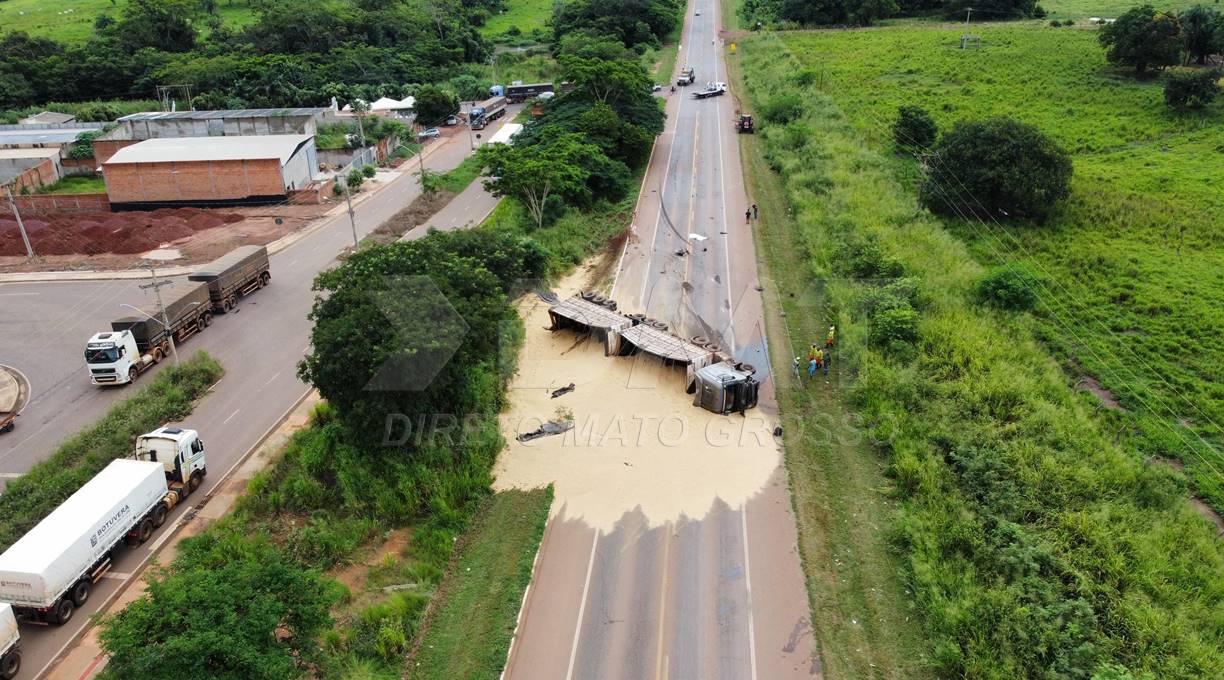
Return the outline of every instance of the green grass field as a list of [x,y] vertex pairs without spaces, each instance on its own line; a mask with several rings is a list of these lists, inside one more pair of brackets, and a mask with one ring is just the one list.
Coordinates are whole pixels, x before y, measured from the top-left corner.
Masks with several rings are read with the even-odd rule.
[[1224,458],[1199,442],[1199,436],[1218,446],[1224,437],[1224,390],[1219,387],[1219,366],[1224,365],[1224,309],[1221,305],[1224,210],[1219,182],[1224,163],[1218,147],[1224,131],[1224,101],[1199,114],[1177,115],[1163,103],[1160,80],[1139,81],[1106,65],[1094,31],[1029,24],[983,26],[984,49],[971,51],[955,49],[959,31],[904,27],[851,33],[809,33],[788,35],[784,42],[811,69],[823,71],[823,86],[873,147],[890,147],[890,123],[899,104],[918,104],[928,109],[944,129],[959,120],[1004,115],[1035,125],[1073,153],[1076,173],[1072,196],[1045,226],[953,222],[949,225],[983,263],[1020,262],[1042,276],[1050,305],[1039,313],[1039,331],[1075,380],[1087,374],[1116,396],[1128,413],[1109,413],[1124,437],[1145,454],[1180,459],[1202,496],[1224,510]]
[[[1090,17],[1115,18],[1130,8],[1145,3],[1139,0],[1044,0],[1038,3],[1050,13],[1048,19],[1082,19]],[[1165,10],[1180,11],[1200,4],[1219,8],[1214,0],[1153,0],[1147,3],[1159,9]]]
[[[66,42],[86,41],[93,33],[94,21],[98,15],[107,14],[116,19],[120,17],[125,0],[4,0],[0,5],[0,32],[23,31],[35,36],[42,36]],[[254,17],[249,3],[245,0],[218,0],[218,16],[229,26],[241,26],[251,23]]]
[[507,9],[501,13],[490,17],[480,29],[481,34],[488,37],[502,34],[512,27],[516,27],[524,34],[530,34],[534,29],[547,30],[546,25],[552,14],[553,0],[506,0]]
[[40,188],[37,193],[44,194],[71,194],[94,193],[106,193],[105,180],[99,176],[70,176],[62,178],[53,184]]

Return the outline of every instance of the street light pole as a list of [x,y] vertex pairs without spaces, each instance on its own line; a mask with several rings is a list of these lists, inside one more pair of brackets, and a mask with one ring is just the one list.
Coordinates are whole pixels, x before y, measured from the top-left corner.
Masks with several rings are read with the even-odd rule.
[[164,285],[172,285],[169,281],[163,282],[158,280],[154,266],[150,265],[150,270],[153,283],[140,286],[142,288],[152,288],[154,291],[161,317],[161,322],[167,335],[173,362],[175,366],[179,366],[179,359],[173,333],[170,326],[165,308],[160,293],[160,287]]
[[348,184],[347,179],[340,175],[336,175],[336,182],[342,182],[347,204],[347,211],[350,218],[354,247],[354,250],[358,250],[359,244],[355,219],[355,214],[351,200],[351,196]]

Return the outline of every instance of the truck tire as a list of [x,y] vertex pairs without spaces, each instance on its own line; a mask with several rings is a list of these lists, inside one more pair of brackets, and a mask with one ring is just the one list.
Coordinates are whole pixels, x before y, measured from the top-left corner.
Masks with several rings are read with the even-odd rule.
[[146,516],[139,524],[137,530],[138,540],[138,544],[143,544],[152,535],[153,529],[152,520]]
[[138,370],[134,367],[130,367],[128,373],[128,383],[134,383],[138,375]]
[[270,284],[271,278],[271,273],[266,271],[261,274],[260,281],[260,286],[264,287]]
[[154,527],[159,528],[163,525],[166,519],[168,512],[164,504],[159,504],[153,511],[151,516],[152,518]]
[[72,618],[74,610],[74,604],[70,598],[63,598],[55,604],[52,618],[53,622],[59,625],[65,624]]
[[87,579],[82,579],[75,584],[70,594],[74,605],[78,607],[82,606],[89,599],[92,583]]
[[152,363],[157,364],[161,362],[164,358],[164,354],[161,348],[160,347],[154,348],[150,355],[152,358]]
[[199,324],[200,324],[201,329],[210,326],[212,322],[212,313],[206,312],[201,315]]
[[19,649],[15,648],[11,650],[0,659],[0,677],[4,680],[12,680],[20,670],[22,663],[22,655]]
[[189,477],[188,484],[189,494],[199,488],[202,482],[202,473],[196,472]]

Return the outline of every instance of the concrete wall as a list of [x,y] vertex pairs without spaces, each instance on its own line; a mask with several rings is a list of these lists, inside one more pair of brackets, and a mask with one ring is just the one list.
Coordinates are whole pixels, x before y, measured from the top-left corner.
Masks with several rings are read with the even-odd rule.
[[24,190],[32,192],[45,185],[53,184],[62,176],[58,157],[40,158],[0,159],[0,178],[13,177],[11,190],[15,193],[19,193]]
[[278,159],[256,160],[145,163],[107,165],[104,174],[110,203],[194,202],[198,203],[239,201],[255,197],[283,197],[287,192]]
[[125,129],[122,136],[137,140],[156,138],[171,138],[221,136],[295,134],[314,135],[318,129],[314,116],[266,116],[256,118],[149,120],[130,120],[121,122],[121,127]]
[[290,191],[304,188],[310,184],[318,166],[315,149],[313,141],[308,141],[291,157],[282,169],[282,176],[285,189]]
[[99,167],[108,160],[121,149],[136,143],[140,140],[128,139],[94,139],[91,144],[93,148],[95,167]]

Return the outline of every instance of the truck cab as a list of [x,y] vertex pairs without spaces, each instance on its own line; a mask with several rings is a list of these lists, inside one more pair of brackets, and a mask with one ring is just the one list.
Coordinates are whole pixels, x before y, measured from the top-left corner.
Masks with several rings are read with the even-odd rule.
[[676,84],[680,86],[684,86],[694,83],[695,73],[693,67],[685,67],[678,76]]
[[130,330],[99,332],[88,340],[84,354],[91,381],[94,385],[111,384],[125,384],[133,381],[144,368],[146,358],[141,355],[134,336]]
[[205,447],[196,430],[165,426],[148,433],[137,437],[133,459],[144,461],[162,462],[167,481],[173,485],[177,483],[184,485],[188,494],[198,488],[206,473]]

